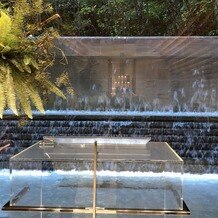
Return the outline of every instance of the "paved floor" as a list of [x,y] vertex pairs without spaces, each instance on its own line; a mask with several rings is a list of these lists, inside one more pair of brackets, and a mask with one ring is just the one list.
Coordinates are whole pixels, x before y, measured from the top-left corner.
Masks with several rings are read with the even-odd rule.
[[[218,218],[218,174],[203,175],[189,174],[184,174],[184,198],[192,214],[187,218]],[[56,214],[24,213],[10,213],[4,212],[0,210],[0,218],[4,218],[8,217],[13,218],[32,218],[72,218],[70,217],[79,218],[91,218],[91,215],[73,215],[69,214],[65,215]],[[9,198],[10,189],[9,184],[10,184],[9,173],[7,170],[0,170],[0,209],[3,204],[7,202]],[[113,215],[107,216],[104,215],[103,218],[109,217],[113,218],[114,217],[122,217],[131,218],[136,216],[125,216],[121,215],[111,216]],[[144,217],[149,217],[147,216],[139,216],[139,218]]]

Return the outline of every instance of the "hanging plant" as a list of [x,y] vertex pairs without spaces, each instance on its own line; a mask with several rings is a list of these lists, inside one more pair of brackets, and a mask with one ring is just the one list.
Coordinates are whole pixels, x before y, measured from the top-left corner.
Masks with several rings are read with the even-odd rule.
[[23,112],[30,118],[32,118],[32,108],[33,106],[42,113],[44,113],[43,101],[42,98],[43,94],[52,92],[65,99],[64,95],[55,84],[50,81],[50,75],[48,72],[48,68],[53,65],[55,54],[55,49],[54,40],[58,38],[58,33],[52,28],[44,28],[47,24],[60,17],[56,14],[43,21],[40,20],[43,11],[43,7],[48,9],[48,6],[43,5],[42,0],[26,1],[28,0],[16,0],[12,8],[5,8],[0,4],[0,116],[2,119],[5,109],[9,108],[14,114],[18,115]]

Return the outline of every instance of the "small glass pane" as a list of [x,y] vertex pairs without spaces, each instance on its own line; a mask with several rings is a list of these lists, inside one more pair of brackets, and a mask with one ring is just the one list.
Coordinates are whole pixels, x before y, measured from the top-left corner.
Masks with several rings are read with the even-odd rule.
[[[11,166],[11,205],[15,206],[14,201],[16,197],[16,206],[33,206],[56,207],[65,207],[85,209],[87,207],[92,207],[92,197],[93,193],[92,189],[93,173],[93,165],[92,161],[93,155],[93,146],[90,144],[79,144],[74,142],[70,143],[67,141],[64,143],[54,141],[49,138],[45,138],[44,140],[37,143],[15,156],[11,158],[10,162]],[[19,199],[16,195],[20,192]]]
[[142,144],[139,144],[137,140],[133,144],[123,141],[123,143],[117,143],[115,139],[113,144],[105,142],[104,144],[99,143],[98,146],[97,191],[97,207],[118,210],[128,210],[163,209],[182,209],[182,175],[183,161],[173,150],[167,143],[161,142],[150,142]]
[[40,205],[42,204],[41,200],[42,180],[42,163],[40,162],[26,161],[15,161],[11,159],[10,163],[11,179],[11,184],[10,205],[13,206],[35,206]]

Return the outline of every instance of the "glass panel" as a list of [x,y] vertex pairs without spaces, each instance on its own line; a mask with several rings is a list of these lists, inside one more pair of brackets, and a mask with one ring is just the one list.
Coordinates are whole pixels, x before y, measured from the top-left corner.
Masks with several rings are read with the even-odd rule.
[[7,163],[7,168],[5,168],[4,163],[0,163],[0,216],[1,218],[6,217],[4,218],[8,217],[8,212],[6,211],[2,211],[2,206],[9,200],[10,196],[10,174],[8,165]]
[[24,161],[12,161],[11,159],[10,163],[11,179],[11,186],[10,205],[13,206],[22,206],[26,205],[29,206],[33,206],[42,205],[41,197],[42,185],[42,173],[42,163],[40,162],[28,161],[22,162]]
[[[94,180],[93,176],[95,151],[93,142],[97,142],[97,208],[115,209],[182,209],[182,183],[183,161],[166,142],[149,142],[150,138],[125,138],[103,137],[44,137],[44,140],[37,143],[11,158],[10,162],[11,172],[11,205],[22,206],[68,207],[84,209],[93,207],[93,184]],[[21,191],[20,196],[15,195]]]
[[[80,208],[84,209],[84,208],[92,206],[92,195],[93,193],[92,188],[93,174],[91,170],[92,163],[85,162],[81,161],[76,162],[57,162],[54,161],[50,162],[43,162],[43,171],[46,175],[42,180],[42,205],[50,207],[65,207]],[[85,169],[86,168],[89,170],[85,171]]]
[[70,207],[84,208],[92,206],[92,197],[93,193],[92,189],[93,173],[93,145],[75,142],[71,142],[67,141],[63,143],[54,140],[48,137],[11,158],[11,184],[12,188],[11,199],[11,205],[16,194],[24,188],[25,194],[17,201],[16,205],[25,206]]
[[134,144],[118,144],[115,139],[113,144],[106,143],[104,144],[98,144],[97,193],[97,207],[105,208],[124,209],[182,209],[182,174],[183,162],[179,156],[175,153],[167,143],[161,142],[149,142],[146,144],[137,144],[137,140]]
[[70,83],[76,92],[76,96],[66,92],[67,102],[57,97],[51,97],[47,106],[48,109],[56,112],[66,110],[110,111],[110,115],[114,111],[161,112],[168,112],[169,114],[173,112],[217,112],[218,108],[218,100],[217,96],[218,90],[218,81],[217,70],[218,64],[217,59],[218,37],[109,37],[63,37],[59,39],[60,45],[68,59],[68,64],[61,67],[59,57],[51,70],[54,77],[58,76],[58,72],[68,72]]

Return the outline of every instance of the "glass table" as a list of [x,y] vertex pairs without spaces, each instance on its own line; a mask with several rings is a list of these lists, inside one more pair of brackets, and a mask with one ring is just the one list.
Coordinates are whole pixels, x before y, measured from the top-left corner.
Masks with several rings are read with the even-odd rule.
[[132,215],[136,216],[141,215],[187,215],[191,213],[183,200],[183,182],[182,178],[183,170],[183,161],[166,142],[150,142],[150,138],[87,137],[44,137],[44,139],[31,146],[14,156],[10,158],[11,188],[10,200],[3,208],[3,210],[16,211],[35,211],[55,213],[90,214],[94,217],[98,215],[123,215],[127,216]]

